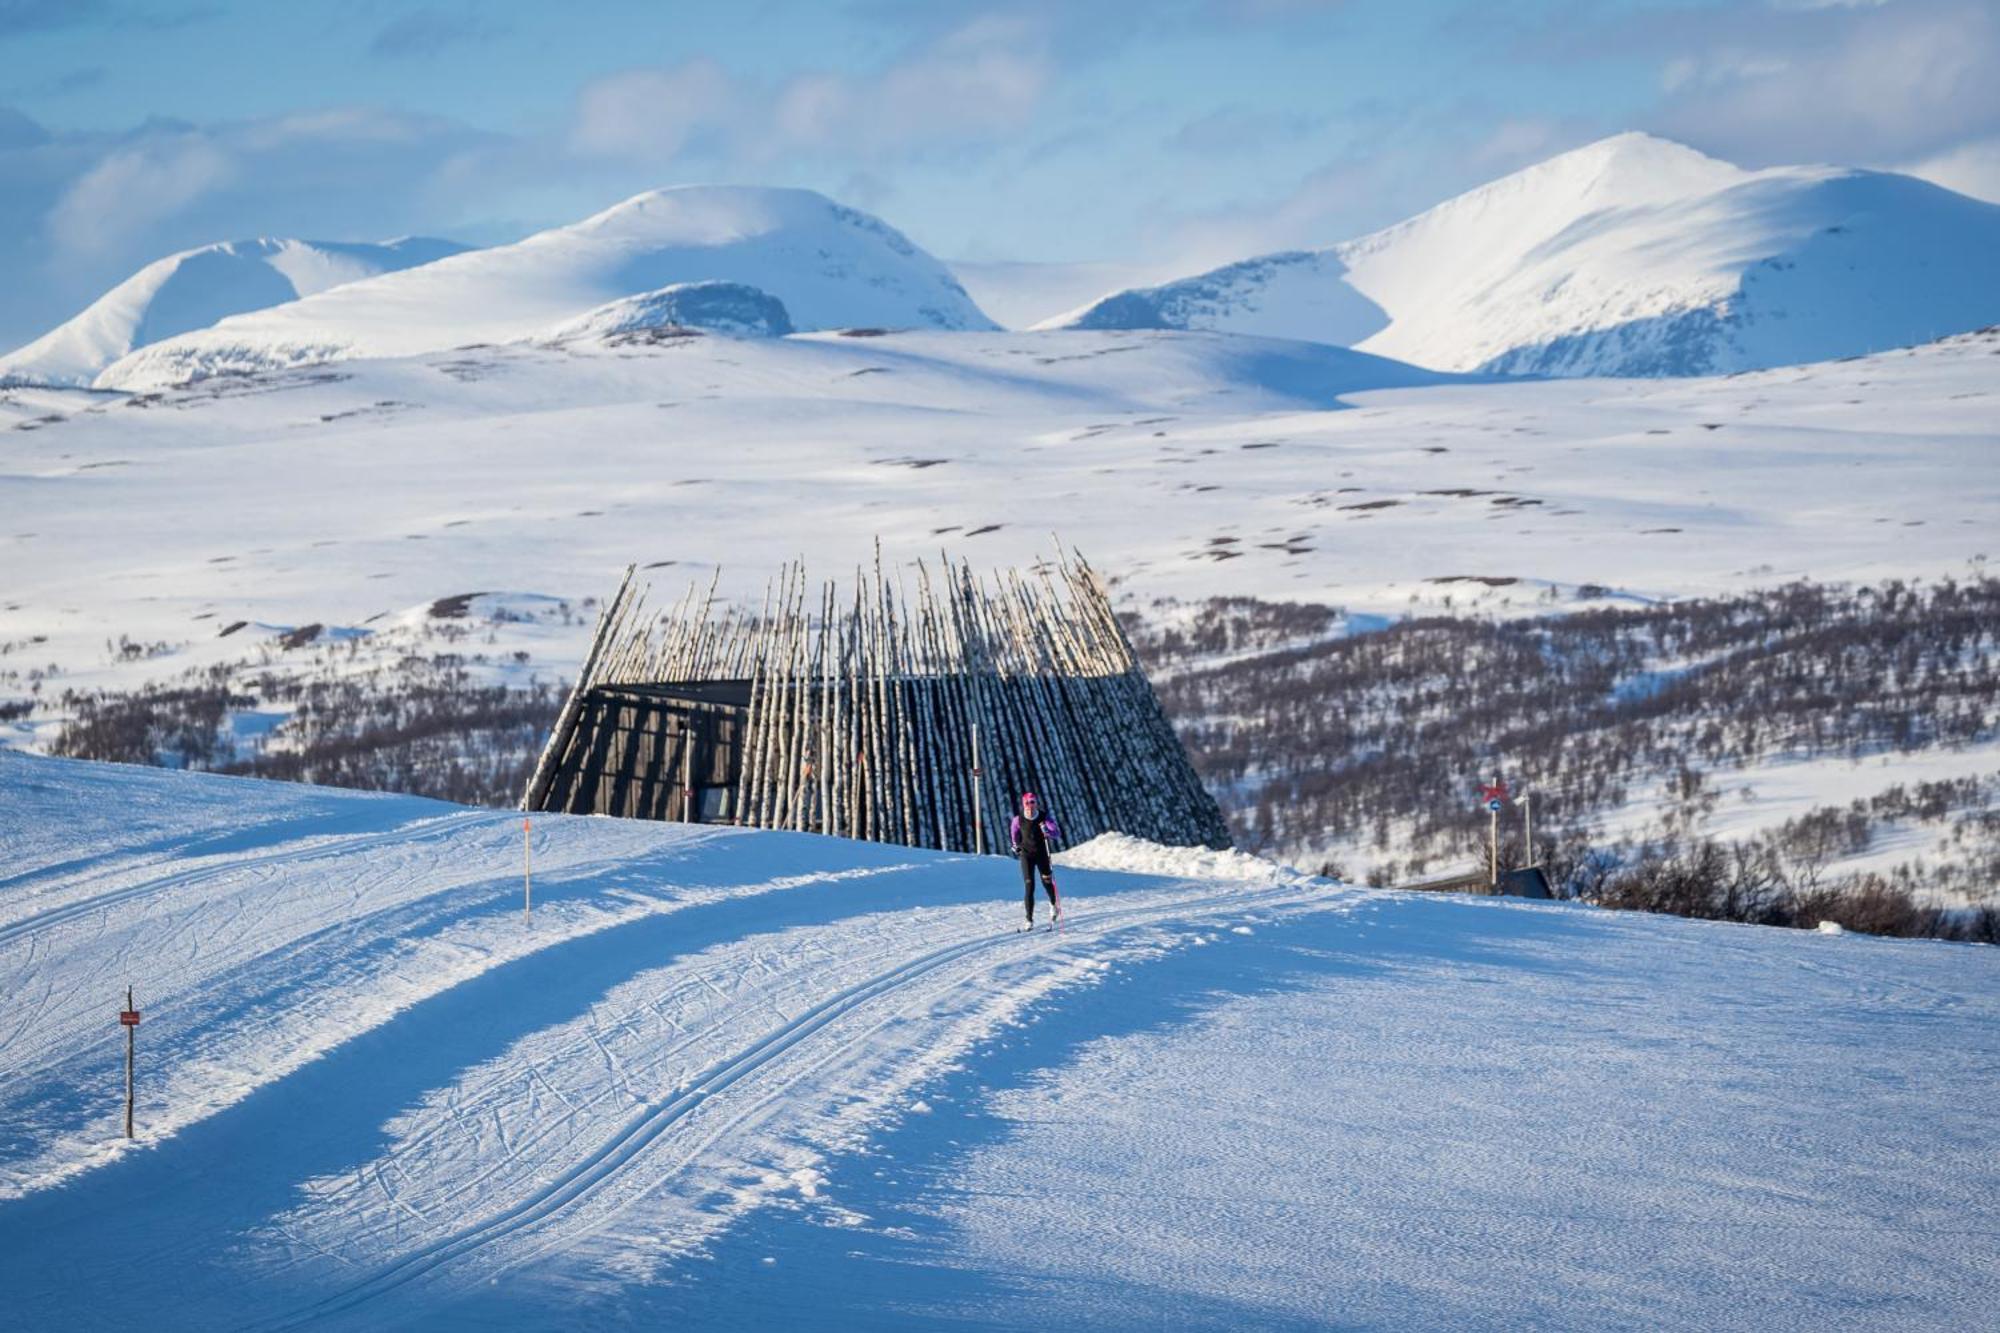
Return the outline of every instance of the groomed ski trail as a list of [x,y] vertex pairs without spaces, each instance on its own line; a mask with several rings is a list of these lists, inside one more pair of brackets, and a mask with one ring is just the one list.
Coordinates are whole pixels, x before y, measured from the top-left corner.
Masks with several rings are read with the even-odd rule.
[[[650,1223],[681,1227],[672,1252],[684,1255],[735,1218],[735,1211],[701,1217],[647,1198],[661,1191],[686,1198],[708,1182],[681,1180],[691,1169],[754,1165],[774,1133],[798,1143],[810,1138],[817,1110],[829,1096],[865,1096],[879,1115],[898,1094],[1006,1025],[1024,1006],[1051,992],[1084,984],[1110,967],[1186,943],[1194,932],[1256,912],[1266,921],[1296,910],[1346,909],[1354,898],[1319,880],[1272,887],[1186,884],[1168,892],[1135,894],[1145,905],[1095,907],[1060,935],[988,929],[920,953],[839,989],[778,1026],[741,1034],[744,1044],[627,1119],[579,1160],[527,1193],[383,1264],[360,1281],[258,1328],[294,1329],[335,1316],[368,1313],[377,1301],[426,1278],[467,1290],[604,1229],[629,1208],[651,1213]],[[894,1069],[872,1060],[868,1040],[890,1027],[937,1021],[938,1000],[970,989],[985,998],[932,1041],[912,1033],[900,1053],[926,1052],[914,1068]],[[284,1228],[293,1244],[314,1231],[353,1235],[358,1218],[310,1206]],[[458,1125],[485,1123],[489,1109],[451,1103],[447,1120]],[[399,1223],[429,1210],[381,1200],[376,1212]],[[371,1167],[350,1177],[387,1193],[384,1175]],[[797,1122],[781,1133],[763,1123],[788,1111]],[[978,919],[996,909],[971,906],[958,911]],[[735,1142],[746,1128],[764,1130],[750,1143]],[[449,1290],[429,1292],[424,1303],[448,1298]],[[684,966],[697,969],[709,960],[696,956]]]

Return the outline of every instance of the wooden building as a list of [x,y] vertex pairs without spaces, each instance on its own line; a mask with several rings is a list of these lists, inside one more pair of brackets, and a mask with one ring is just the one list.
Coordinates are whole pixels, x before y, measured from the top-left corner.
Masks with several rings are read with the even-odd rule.
[[914,592],[877,568],[858,572],[851,588],[809,583],[802,565],[788,566],[768,589],[761,613],[717,605],[713,590],[691,589],[672,610],[649,614],[631,571],[599,619],[589,651],[524,795],[523,809],[790,829],[947,850],[1006,850],[1006,823],[1022,791],[1035,790],[1074,843],[1110,830],[1169,844],[1227,846],[1229,832],[1153,695],[1098,577],[1079,556],[1066,556],[1033,570],[979,578],[964,562],[915,567]]

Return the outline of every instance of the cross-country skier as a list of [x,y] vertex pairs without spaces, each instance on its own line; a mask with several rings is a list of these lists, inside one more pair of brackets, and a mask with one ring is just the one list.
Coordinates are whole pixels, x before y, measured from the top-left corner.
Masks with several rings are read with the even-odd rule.
[[1051,906],[1052,921],[1060,921],[1061,909],[1050,860],[1051,847],[1062,842],[1061,830],[1054,818],[1041,812],[1037,795],[1026,792],[1021,798],[1021,812],[1012,819],[1010,829],[1013,849],[1020,862],[1024,885],[1025,929],[1033,929],[1035,906],[1035,874],[1039,872]]

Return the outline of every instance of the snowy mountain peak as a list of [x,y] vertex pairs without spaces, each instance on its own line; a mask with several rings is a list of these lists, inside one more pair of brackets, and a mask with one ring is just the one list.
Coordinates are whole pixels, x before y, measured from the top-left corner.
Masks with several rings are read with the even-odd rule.
[[867,326],[989,330],[995,327],[942,264],[881,220],[804,189],[688,185],[642,193],[577,223],[541,232],[514,244],[459,255],[419,269],[378,277],[162,342],[110,367],[98,381],[108,387],[154,387],[222,372],[258,370],[354,357],[411,355],[475,343],[504,342],[536,337],[625,298],[692,283],[723,282],[756,289],[776,299],[798,330]]
[[818,192],[803,188],[689,185],[645,191],[569,227],[539,234],[543,237],[586,235],[646,242],[668,240],[683,246],[723,246],[790,229],[817,225],[828,219],[880,240],[896,253],[908,256],[919,252],[901,233],[869,214],[836,203]]
[[1752,172],[1656,136],[1629,132],[1594,142],[1478,187],[1381,231],[1328,249],[1263,256],[1162,286],[1114,293],[1042,327],[1215,329],[1333,342],[1441,369],[1543,374],[1690,375],[1792,364],[1927,340],[2000,320],[2000,209],[1908,177],[1827,167],[1781,167]]
[[432,238],[407,237],[380,244],[334,242],[267,237],[216,243],[170,255],[144,267],[65,324],[0,359],[0,381],[74,385],[88,384],[111,362],[158,341],[215,324],[226,317],[262,309],[380,274],[425,264],[466,250],[461,244]]

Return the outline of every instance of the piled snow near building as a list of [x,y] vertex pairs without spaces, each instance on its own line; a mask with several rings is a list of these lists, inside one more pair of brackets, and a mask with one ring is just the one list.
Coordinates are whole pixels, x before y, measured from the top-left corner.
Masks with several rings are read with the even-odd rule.
[[1105,833],[1055,855],[1054,862],[1066,868],[1113,871],[1152,876],[1278,884],[1299,884],[1313,881],[1315,877],[1243,851],[1202,847],[1168,846],[1115,832]]
[[462,252],[466,247],[442,239],[410,238],[376,244],[267,238],[211,244],[157,260],[115,287],[74,318],[40,338],[0,358],[0,382],[87,386],[109,365],[136,350],[180,334],[208,327],[227,317],[268,308],[383,273],[403,270]]
[[399,356],[535,337],[611,302],[678,284],[719,281],[753,286],[781,302],[800,330],[869,327],[988,330],[994,327],[944,266],[883,221],[808,190],[721,186],[665,189],[641,194],[580,223],[539,233],[514,244],[478,251],[246,316],[154,345],[113,365],[98,378],[101,387],[150,388],[218,374],[254,371],[362,356]]
[[1461,195],[1386,230],[1325,249],[1264,256],[1159,286],[1121,290],[1038,328],[1197,328],[1323,340],[1439,369],[1549,375],[1704,375],[1816,361],[1926,342],[2000,321],[2000,207],[1896,174],[1813,166],[1747,171],[1651,135],[1624,134],[1574,150]]

